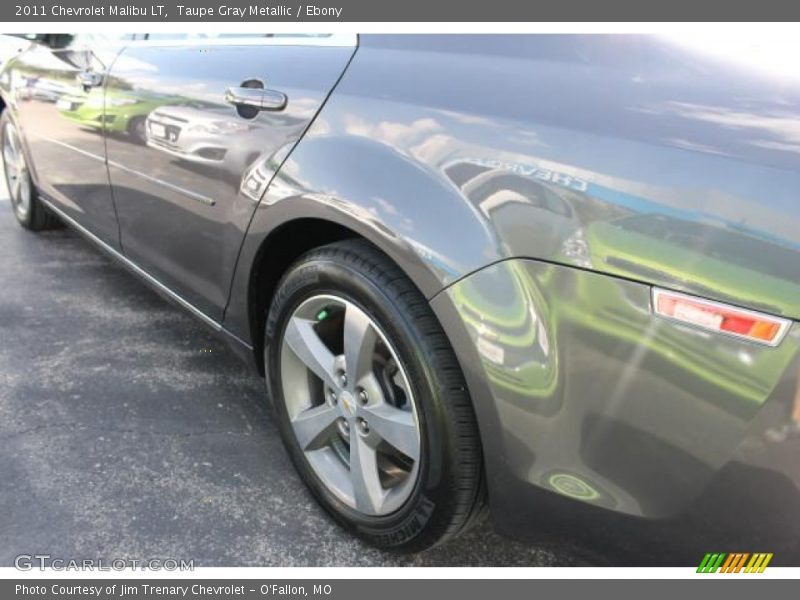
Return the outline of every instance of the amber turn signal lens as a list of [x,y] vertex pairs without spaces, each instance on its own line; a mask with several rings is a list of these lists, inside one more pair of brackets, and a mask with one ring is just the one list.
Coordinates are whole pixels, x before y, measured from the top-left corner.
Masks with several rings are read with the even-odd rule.
[[653,310],[657,315],[699,327],[706,330],[724,333],[775,347],[782,339],[791,324],[789,320],[680,293],[653,288]]

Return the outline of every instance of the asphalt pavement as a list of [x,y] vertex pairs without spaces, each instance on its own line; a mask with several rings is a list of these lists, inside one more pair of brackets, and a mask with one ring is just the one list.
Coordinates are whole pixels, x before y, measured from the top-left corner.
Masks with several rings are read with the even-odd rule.
[[403,556],[378,551],[351,537],[330,520],[307,493],[285,453],[265,401],[263,380],[248,370],[213,335],[181,309],[164,300],[134,276],[67,228],[35,235],[20,228],[13,217],[4,182],[0,181],[0,490],[0,566],[10,566],[18,554],[46,553],[59,558],[194,559],[195,566],[553,566],[584,564],[578,553],[563,547],[519,544],[498,536],[486,522],[459,539],[419,555]]

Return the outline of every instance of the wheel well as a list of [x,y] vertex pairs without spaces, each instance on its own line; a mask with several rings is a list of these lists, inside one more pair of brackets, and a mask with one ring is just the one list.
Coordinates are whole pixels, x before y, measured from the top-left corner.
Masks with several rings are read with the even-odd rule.
[[249,306],[251,337],[259,371],[263,374],[263,362],[261,358],[264,347],[264,330],[267,312],[274,292],[282,276],[300,256],[317,247],[343,240],[361,237],[352,230],[332,222],[318,219],[301,219],[285,224],[269,235],[257,253],[251,272],[249,287]]

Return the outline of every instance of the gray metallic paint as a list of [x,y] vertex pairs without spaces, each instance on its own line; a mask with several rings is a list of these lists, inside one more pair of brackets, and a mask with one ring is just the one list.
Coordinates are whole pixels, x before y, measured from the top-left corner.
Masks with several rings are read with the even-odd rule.
[[[114,59],[120,47],[107,47],[90,52],[81,48],[53,50],[38,44],[32,44],[30,48],[10,61],[12,77],[16,73],[15,89],[11,92],[4,81],[4,94],[16,117],[24,136],[30,164],[38,187],[55,200],[69,216],[89,226],[95,234],[107,244],[119,248],[119,233],[105,163],[104,138],[96,132],[60,118],[56,102],[72,92],[65,82],[74,83],[76,75],[88,67],[103,72]],[[55,83],[46,96],[36,90],[44,83]],[[8,98],[13,93],[17,98]]]
[[[246,335],[247,265],[268,235],[299,216],[333,220],[372,240],[398,262],[432,301],[467,373],[482,432],[495,519],[509,532],[532,511],[526,504],[528,484],[570,496],[583,485],[594,491],[583,501],[632,515],[664,519],[689,510],[731,465],[759,463],[758,470],[785,481],[790,503],[799,500],[800,471],[795,455],[799,412],[797,327],[778,349],[764,348],[652,318],[649,286],[653,284],[792,318],[800,316],[800,234],[795,196],[799,189],[797,148],[788,134],[798,103],[797,88],[762,76],[706,62],[662,41],[638,36],[547,36],[518,39],[433,36],[363,37],[353,62],[316,122],[280,170],[259,207],[244,246],[225,323],[240,335]],[[516,270],[522,270],[528,314],[544,311],[558,362],[553,387],[512,394],[492,378],[513,377],[514,365],[492,365],[478,350],[478,334],[453,296],[466,284],[488,295]],[[769,533],[796,557],[799,519],[791,512]],[[594,287],[619,297],[617,306],[595,307]],[[549,480],[562,472],[576,479],[559,489]],[[635,216],[645,234],[626,231]],[[656,248],[658,257],[629,257]],[[743,497],[755,485],[742,478]],[[578,313],[590,314],[595,323],[580,322]],[[484,309],[481,317],[490,324],[492,312]]]

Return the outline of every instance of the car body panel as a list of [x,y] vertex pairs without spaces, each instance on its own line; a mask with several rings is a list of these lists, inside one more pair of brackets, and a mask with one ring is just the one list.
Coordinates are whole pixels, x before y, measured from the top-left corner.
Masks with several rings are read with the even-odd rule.
[[578,269],[526,259],[499,262],[457,282],[433,300],[432,305],[454,348],[471,391],[483,442],[493,519],[500,531],[515,538],[563,543],[567,538],[624,564],[683,564],[713,547],[768,546],[785,565],[800,561],[800,522],[796,510],[800,492],[800,331],[796,323],[778,348],[751,343],[656,317],[651,313],[651,286]]
[[[168,102],[153,105],[147,117],[147,145],[135,145],[127,137],[107,137],[107,154],[120,228],[121,242],[127,256],[212,318],[220,322],[228,298],[234,265],[257,201],[240,191],[251,163],[284,154],[297,142],[346,66],[355,48],[308,45],[242,44],[232,39],[229,44],[187,47],[180,45],[128,45],[111,70],[112,80],[142,96],[170,98]],[[223,98],[225,90],[255,77],[290,97],[286,108],[278,112],[263,111],[252,118],[243,118]],[[170,152],[169,135],[181,140],[194,130],[222,127],[231,155],[242,150],[239,160],[201,161],[183,160],[176,149]],[[107,93],[120,93],[110,86]],[[307,65],[304,69],[296,68],[297,63]]]
[[[665,40],[643,36],[362,36],[360,48],[332,98],[288,164],[296,164],[310,190],[318,193],[343,168],[369,160],[363,155],[378,153],[383,160],[372,159],[371,168],[414,170],[429,179],[429,193],[446,188],[474,215],[473,222],[450,221],[452,234],[432,242],[416,207],[427,199],[395,201],[375,216],[390,225],[408,218],[402,233],[442,287],[493,261],[522,256],[587,268],[796,318],[800,317],[800,289],[794,272],[775,275],[777,285],[733,290],[709,281],[698,265],[700,253],[672,269],[613,264],[614,240],[606,239],[602,254],[581,253],[580,233],[589,226],[634,215],[666,216],[678,239],[682,227],[702,223],[732,240],[725,262],[755,273],[770,270],[774,256],[751,255],[752,239],[771,245],[785,257],[800,256],[800,228],[796,226],[796,195],[800,185],[800,159],[792,140],[792,106],[800,105],[800,87],[738,65],[720,64]],[[572,208],[568,226],[563,215],[528,202],[530,181],[539,182]],[[479,193],[468,181],[487,169],[508,171],[505,187]],[[313,147],[323,141],[341,149],[329,173],[321,169]],[[341,202],[358,207],[365,203],[355,190]],[[531,222],[548,235],[531,235]],[[747,255],[737,255],[737,238]],[[485,211],[487,197],[494,209]]]
[[[478,416],[494,518],[501,530],[519,534],[547,524],[536,507],[568,506],[567,521],[585,510],[594,535],[629,530],[622,521],[600,526],[599,514],[673,521],[681,514],[694,514],[684,530],[696,548],[732,531],[758,532],[758,526],[736,527],[740,514],[767,517],[762,538],[800,559],[798,443],[800,436],[800,333],[796,322],[775,348],[654,317],[650,297],[655,286],[795,320],[800,319],[800,144],[797,137],[800,85],[790,74],[763,68],[735,49],[721,57],[664,36],[389,36],[360,36],[358,48],[272,48],[264,55],[255,44],[225,49],[199,42],[171,47],[129,46],[113,66],[106,94],[138,91],[186,98],[150,110],[147,146],[134,146],[123,136],[107,135],[108,160],[125,256],[217,325],[252,364],[260,362],[258,339],[266,307],[253,302],[260,260],[271,261],[269,242],[286,227],[315,220],[369,240],[389,256],[429,300],[459,358]],[[290,98],[286,114],[263,113],[246,127],[221,100],[225,87],[259,75]],[[700,537],[701,525],[714,521],[716,538]]]
[[[778,385],[787,375],[796,381],[800,334],[796,327],[777,349],[665,320],[652,314],[649,285],[525,259],[500,262],[454,284],[432,304],[452,303],[479,356],[477,361],[465,358],[488,384],[499,422],[498,430],[483,439],[504,440],[501,455],[514,459],[505,463],[515,476],[565,496],[581,487],[588,502],[638,516],[665,517],[679,512],[708,485],[712,477],[732,456],[761,410],[771,403],[785,403],[781,418],[794,414],[795,391],[786,397]],[[563,474],[572,478],[571,488],[562,489],[550,482]],[[784,426],[782,418],[771,425]]]
[[169,103],[184,101],[180,96],[166,97],[158,95],[154,96],[118,89],[92,88],[89,92],[78,95],[61,97],[57,103],[57,107],[65,119],[71,120],[83,126],[90,127],[110,133],[121,134],[129,134],[135,119],[145,118],[154,109]]
[[[76,82],[76,75],[87,70],[104,73],[121,47],[112,45],[89,48],[79,45],[54,50],[40,44],[32,44],[29,49],[12,60],[6,68],[8,79],[4,92],[16,121],[23,133],[27,152],[37,186],[63,211],[112,247],[119,248],[119,233],[105,160],[105,146],[102,126],[87,127],[85,123],[66,118],[58,103],[80,96],[84,97],[88,94]],[[91,92],[97,97],[102,97],[102,89]]]
[[[690,509],[754,444],[783,456],[774,467],[762,464],[757,473],[783,481],[792,501],[800,484],[791,440],[774,445],[770,440],[797,429],[797,326],[777,348],[768,348],[656,319],[651,313],[652,284],[793,319],[800,317],[800,224],[795,197],[800,190],[799,156],[776,124],[790,125],[791,107],[799,106],[798,87],[737,65],[719,64],[659,38],[631,36],[362,36],[358,52],[328,103],[277,174],[257,209],[243,247],[226,316],[225,327],[250,340],[249,269],[266,239],[295,219],[308,217],[333,221],[372,241],[400,265],[432,303],[458,353],[479,417],[496,522],[508,532],[534,512],[525,507],[526,490],[543,491],[628,515],[665,519]],[[499,286],[510,291],[505,304],[489,301]],[[794,516],[781,535],[797,531]],[[475,333],[493,328],[491,339]]]

